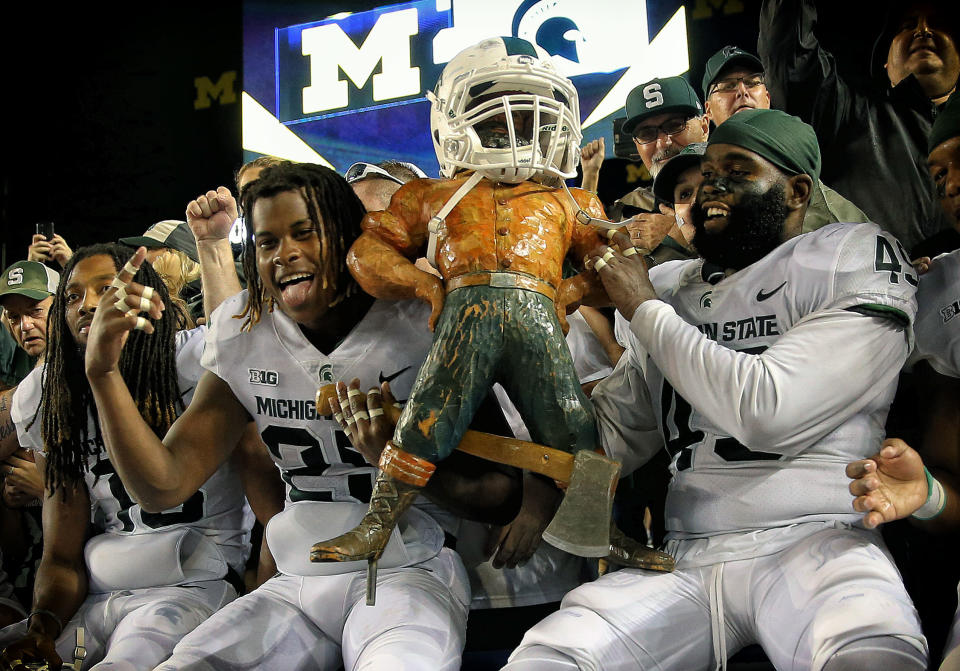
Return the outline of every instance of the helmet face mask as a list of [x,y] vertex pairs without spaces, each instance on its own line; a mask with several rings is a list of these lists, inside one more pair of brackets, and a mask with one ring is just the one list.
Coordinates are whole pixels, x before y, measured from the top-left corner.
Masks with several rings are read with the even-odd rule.
[[557,73],[543,51],[524,41],[525,48],[538,55],[511,54],[505,43],[509,38],[493,38],[464,50],[447,64],[432,95],[431,128],[442,176],[451,177],[459,169],[475,170],[494,181],[515,183],[538,176],[549,176],[566,179],[576,174],[581,138],[577,93],[571,82]]

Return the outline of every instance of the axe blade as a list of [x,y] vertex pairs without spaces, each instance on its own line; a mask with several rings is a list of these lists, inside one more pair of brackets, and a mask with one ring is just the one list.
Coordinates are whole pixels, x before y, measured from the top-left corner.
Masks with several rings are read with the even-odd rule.
[[614,489],[620,472],[620,464],[592,451],[582,450],[575,454],[569,484],[563,499],[555,515],[543,534],[543,539],[552,545],[569,553],[585,557],[606,557],[610,551],[609,533]]

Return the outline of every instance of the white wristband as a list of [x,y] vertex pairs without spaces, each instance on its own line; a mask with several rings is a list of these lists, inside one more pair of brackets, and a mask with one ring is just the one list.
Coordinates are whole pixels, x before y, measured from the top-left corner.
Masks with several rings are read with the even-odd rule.
[[913,513],[912,517],[921,520],[929,520],[939,515],[944,509],[946,502],[946,495],[940,482],[937,480],[925,469],[928,486],[928,498],[924,505]]

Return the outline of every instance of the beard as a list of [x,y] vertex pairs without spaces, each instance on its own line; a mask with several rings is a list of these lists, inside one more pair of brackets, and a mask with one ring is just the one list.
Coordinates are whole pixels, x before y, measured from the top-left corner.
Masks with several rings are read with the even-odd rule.
[[743,196],[738,204],[732,207],[727,217],[727,225],[722,231],[710,232],[705,229],[705,213],[698,203],[693,205],[691,212],[695,233],[692,243],[702,258],[723,268],[741,269],[761,259],[780,244],[784,222],[789,212],[785,202],[784,189],[781,184],[776,184],[763,194],[748,193]]

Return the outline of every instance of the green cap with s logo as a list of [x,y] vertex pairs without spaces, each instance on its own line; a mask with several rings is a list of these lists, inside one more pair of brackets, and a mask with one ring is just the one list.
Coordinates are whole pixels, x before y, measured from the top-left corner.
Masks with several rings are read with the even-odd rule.
[[628,95],[625,106],[627,118],[622,127],[623,132],[632,134],[638,124],[648,117],[676,112],[699,116],[703,115],[703,107],[694,90],[686,80],[681,77],[666,77],[653,79],[632,89]]
[[0,302],[6,295],[22,295],[35,300],[42,300],[55,293],[60,280],[60,274],[39,262],[27,261],[18,261],[3,271],[0,283]]

